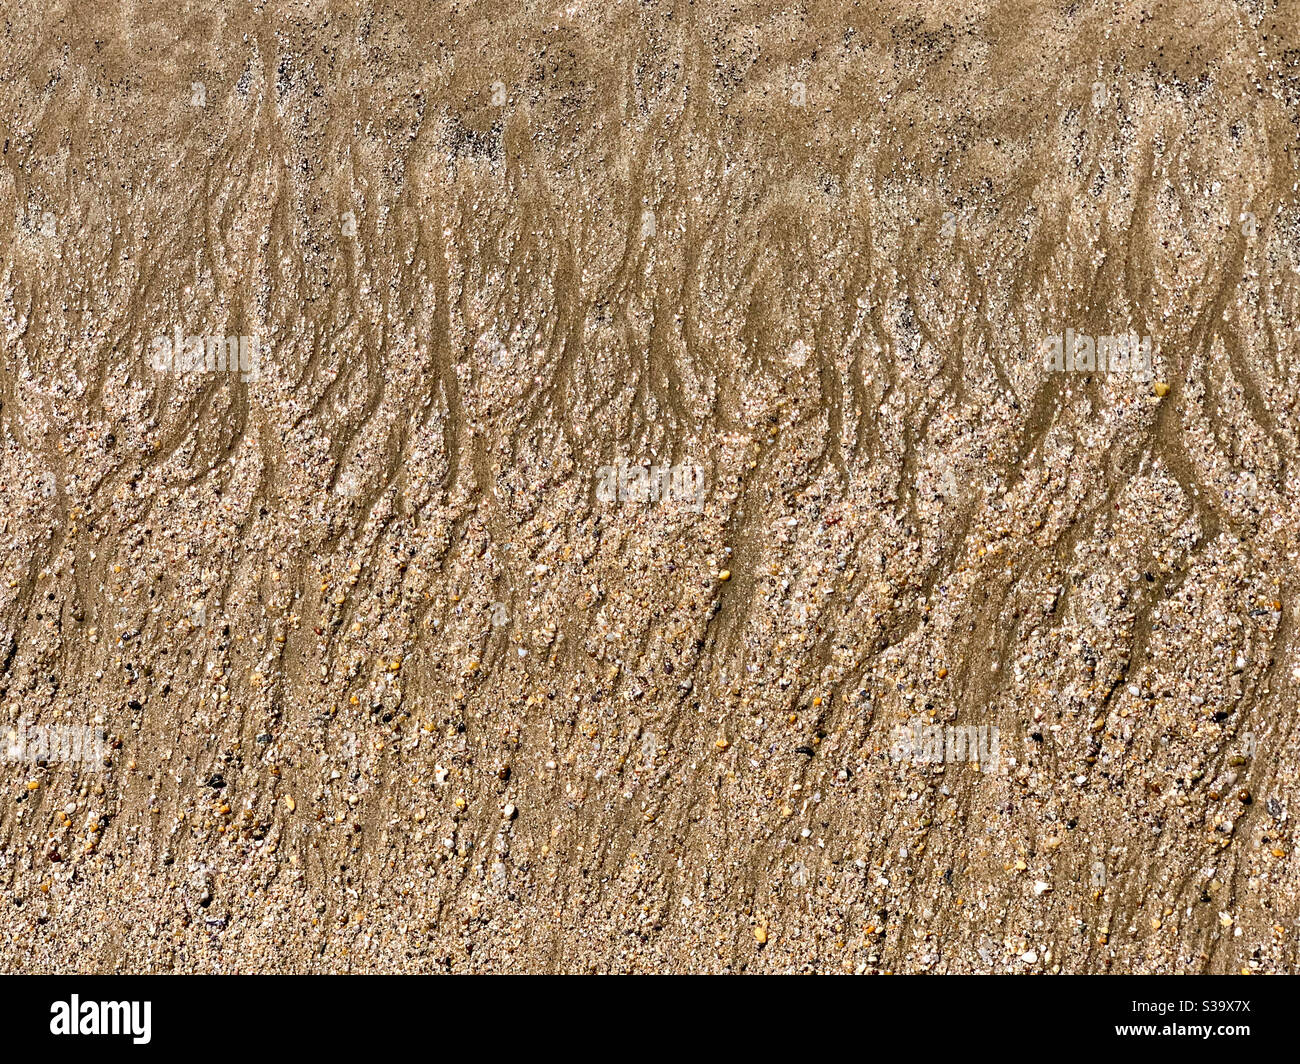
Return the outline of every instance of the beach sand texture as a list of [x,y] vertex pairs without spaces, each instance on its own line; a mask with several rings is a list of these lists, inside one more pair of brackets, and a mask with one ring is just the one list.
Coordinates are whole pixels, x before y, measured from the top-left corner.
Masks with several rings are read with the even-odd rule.
[[[569,3],[17,3],[0,20],[0,739],[0,970],[32,972],[1293,972],[1297,962],[1300,436],[1300,11],[1295,3]],[[1051,365],[1053,336],[1098,350],[1148,341],[1150,369]]]

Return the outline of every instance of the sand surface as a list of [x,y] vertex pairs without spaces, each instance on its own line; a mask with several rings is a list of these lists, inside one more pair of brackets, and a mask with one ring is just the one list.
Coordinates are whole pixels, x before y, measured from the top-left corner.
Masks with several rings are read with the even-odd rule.
[[[1292,972],[1297,965],[1299,776],[1300,9],[1296,3],[594,3],[9,3],[0,25],[0,459],[0,970],[35,972]],[[1151,373],[1052,368],[1043,344],[1066,334],[1149,338]]]

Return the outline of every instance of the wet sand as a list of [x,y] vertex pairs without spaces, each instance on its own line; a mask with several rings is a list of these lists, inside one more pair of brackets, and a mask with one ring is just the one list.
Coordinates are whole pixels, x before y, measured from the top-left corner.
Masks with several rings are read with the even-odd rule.
[[[1300,53],[1294,8],[1193,1],[1176,5],[922,4],[474,4],[133,4],[118,11],[18,2],[0,26],[0,318],[0,500],[5,562],[0,607],[0,970],[32,972],[1294,972],[1300,926],[1293,811],[1300,796],[1297,516]],[[1149,340],[1151,371],[1054,368],[1042,353],[1051,337],[1087,337],[1089,357],[1128,335]]]

